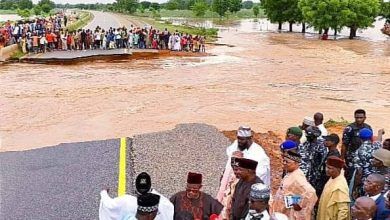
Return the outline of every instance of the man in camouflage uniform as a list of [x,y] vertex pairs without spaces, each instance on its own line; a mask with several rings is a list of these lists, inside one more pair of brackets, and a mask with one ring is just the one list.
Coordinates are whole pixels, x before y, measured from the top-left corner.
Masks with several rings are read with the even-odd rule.
[[359,109],[354,112],[355,122],[349,125],[344,129],[343,133],[342,142],[341,155],[343,159],[345,159],[346,164],[347,168],[345,171],[345,176],[347,180],[348,184],[349,184],[353,174],[354,170],[354,165],[353,161],[355,157],[356,150],[361,146],[361,141],[359,137],[359,131],[363,128],[367,128],[371,130],[371,126],[365,123],[366,117],[366,113],[363,109]]
[[319,167],[323,160],[326,155],[326,149],[323,144],[324,143],[316,139],[321,136],[321,132],[316,126],[311,126],[306,129],[306,141],[299,146],[298,151],[302,158],[301,159],[300,167],[309,182],[315,187],[313,184],[318,174]]
[[371,160],[373,159],[373,152],[381,147],[381,142],[372,142],[373,132],[369,128],[364,128],[359,131],[359,136],[362,140],[362,144],[356,152],[355,157],[353,161],[356,171],[354,189],[355,194],[353,195],[359,197],[364,195],[363,186],[362,184],[371,173],[373,173],[373,168],[371,164]]

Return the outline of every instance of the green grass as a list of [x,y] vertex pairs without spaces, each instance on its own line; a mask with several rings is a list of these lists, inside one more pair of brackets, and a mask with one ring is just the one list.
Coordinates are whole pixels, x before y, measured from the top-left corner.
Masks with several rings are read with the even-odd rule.
[[0,15],[3,14],[3,15],[8,14],[17,14],[17,10],[6,10],[0,9]]
[[85,26],[93,19],[93,17],[92,13],[88,12],[81,12],[79,19],[75,22],[67,26],[66,29],[71,32],[72,32],[84,27]]
[[[206,36],[207,41],[216,41],[218,29],[212,28],[207,29],[199,27],[188,26],[184,25],[173,25],[168,21],[162,22],[160,18],[162,17],[179,18],[185,18],[197,20],[201,21],[204,20],[211,20],[218,24],[225,24],[238,19],[255,18],[254,14],[252,9],[242,9],[236,13],[232,13],[228,12],[225,17],[221,19],[219,15],[215,12],[208,10],[204,17],[196,17],[194,13],[190,10],[171,10],[161,9],[160,11],[148,10],[138,11],[133,14],[135,18],[149,24],[158,29],[162,30],[165,28],[172,32],[176,30],[183,33],[188,33],[194,35],[201,35]],[[259,18],[265,17],[264,12],[261,8],[258,17]]]
[[25,54],[19,49],[13,53],[10,57],[11,60],[18,60],[24,56]]
[[[212,18],[219,19],[220,17],[217,13],[209,10],[206,12],[205,16],[201,17],[196,17],[194,13],[190,10],[171,10],[161,9],[158,13],[160,17],[174,17],[191,18],[204,19],[208,19]],[[229,13],[231,12],[226,13],[225,19],[236,19],[251,18],[255,18],[254,14],[252,9],[241,9],[239,12],[235,13]],[[143,14],[140,10],[134,13],[135,16],[148,17],[155,17],[156,13],[150,10],[144,10]],[[261,8],[259,12],[258,18],[262,18],[265,17],[264,12]]]
[[344,127],[350,124],[351,122],[350,123],[347,119],[346,121],[342,116],[339,120],[329,119],[326,123],[325,121],[324,125],[326,128],[331,127],[340,126]]
[[177,30],[178,32],[191,34],[192,35],[200,35],[205,36],[207,41],[215,41],[217,37],[218,31],[218,29],[212,28],[207,29],[205,28],[201,28],[189,26],[179,25],[173,25],[169,23],[156,20],[152,18],[144,17],[135,17],[135,19],[139,20],[151,25],[153,27],[160,30],[164,30],[166,27],[170,32],[174,32]]

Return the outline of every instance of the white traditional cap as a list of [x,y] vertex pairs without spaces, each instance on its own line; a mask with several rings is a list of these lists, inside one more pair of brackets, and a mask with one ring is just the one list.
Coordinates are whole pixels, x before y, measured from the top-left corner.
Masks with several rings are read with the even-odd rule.
[[303,123],[309,126],[315,126],[314,120],[313,117],[307,116],[305,117],[304,118]]
[[266,200],[270,198],[270,188],[266,185],[262,183],[256,183],[251,186],[250,197],[252,199],[257,201],[258,200]]
[[237,131],[237,136],[240,137],[252,137],[252,132],[250,127],[248,126],[240,126]]

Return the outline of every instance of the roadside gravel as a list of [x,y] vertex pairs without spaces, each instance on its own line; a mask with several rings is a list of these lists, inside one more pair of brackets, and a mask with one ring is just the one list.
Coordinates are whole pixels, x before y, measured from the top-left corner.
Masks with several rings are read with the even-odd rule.
[[226,162],[226,147],[231,143],[226,137],[214,127],[206,124],[181,124],[176,126],[173,130],[135,136],[133,140],[132,151],[134,170],[136,174],[145,171],[151,175],[153,188],[168,197],[176,193],[185,189],[187,172],[198,172],[203,174],[203,191],[215,196],[219,186],[220,177]]

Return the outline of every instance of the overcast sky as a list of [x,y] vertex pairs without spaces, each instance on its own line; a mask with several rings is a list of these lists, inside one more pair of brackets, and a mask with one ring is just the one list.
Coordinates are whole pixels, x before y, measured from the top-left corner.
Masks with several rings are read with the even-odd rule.
[[[54,1],[56,3],[66,4],[67,3],[73,4],[80,3],[111,3],[116,1],[114,0],[51,0]],[[169,1],[167,0],[148,0],[148,1],[153,2],[157,2],[161,3]],[[39,2],[39,0],[31,0],[35,3]]]

